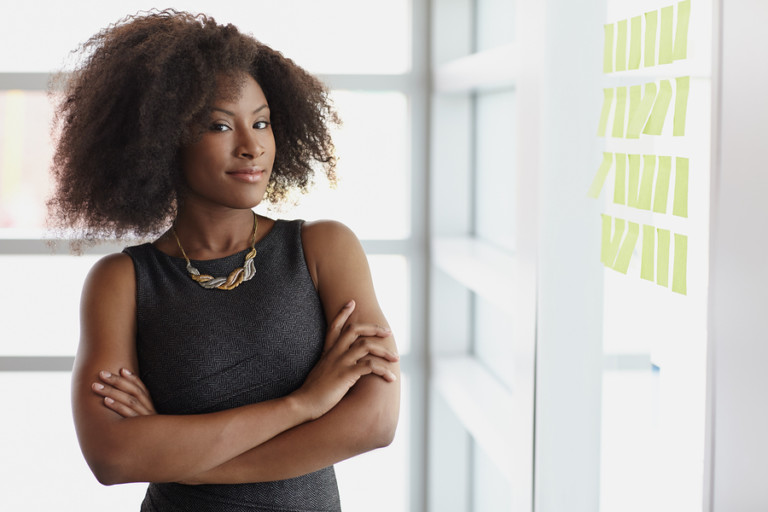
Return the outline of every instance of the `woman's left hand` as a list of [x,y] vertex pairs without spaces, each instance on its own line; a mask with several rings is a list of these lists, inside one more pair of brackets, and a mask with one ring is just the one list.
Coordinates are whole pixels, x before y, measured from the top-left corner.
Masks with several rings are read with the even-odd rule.
[[100,371],[99,376],[100,382],[93,383],[91,387],[95,393],[103,397],[103,402],[105,406],[125,418],[129,417],[153,415],[157,414],[148,390],[142,381],[132,372],[124,368],[117,375],[107,371]]

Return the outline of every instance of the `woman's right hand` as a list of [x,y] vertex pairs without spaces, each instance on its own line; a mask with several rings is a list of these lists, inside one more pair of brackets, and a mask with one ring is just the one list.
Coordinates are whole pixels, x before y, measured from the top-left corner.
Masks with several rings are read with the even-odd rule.
[[338,403],[352,386],[364,375],[374,374],[389,382],[396,381],[396,375],[388,366],[399,361],[399,356],[387,347],[385,339],[392,335],[389,329],[373,324],[346,324],[355,307],[355,301],[350,301],[341,310],[328,328],[323,354],[301,387],[292,394],[309,413],[313,420],[326,413]]

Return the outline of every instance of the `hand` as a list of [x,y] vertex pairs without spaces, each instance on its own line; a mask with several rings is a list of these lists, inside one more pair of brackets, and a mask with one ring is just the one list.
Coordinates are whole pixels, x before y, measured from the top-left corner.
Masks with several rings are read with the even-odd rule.
[[94,392],[104,398],[103,402],[106,407],[114,411],[124,418],[157,414],[147,388],[139,378],[127,369],[123,368],[117,375],[107,371],[100,371],[99,376],[100,382],[96,382],[91,385]]
[[337,315],[329,327],[322,356],[310,373],[301,388],[293,393],[310,412],[311,420],[320,417],[336,405],[353,385],[364,375],[372,374],[377,375],[389,382],[396,381],[396,375],[388,366],[399,361],[399,356],[387,347],[384,339],[391,335],[389,329],[371,324],[346,324],[355,307],[354,301],[350,301]]

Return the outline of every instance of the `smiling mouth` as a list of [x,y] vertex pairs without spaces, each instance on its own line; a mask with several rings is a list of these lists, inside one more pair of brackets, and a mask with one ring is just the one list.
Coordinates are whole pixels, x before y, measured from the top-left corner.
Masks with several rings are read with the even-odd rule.
[[234,179],[248,183],[256,183],[262,180],[264,174],[264,170],[258,169],[238,169],[240,170],[230,171],[226,173],[226,174],[234,178]]

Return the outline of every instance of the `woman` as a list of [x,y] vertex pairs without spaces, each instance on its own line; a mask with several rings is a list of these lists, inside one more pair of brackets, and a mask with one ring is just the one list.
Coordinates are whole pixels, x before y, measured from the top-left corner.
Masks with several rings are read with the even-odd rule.
[[337,122],[323,85],[288,59],[230,26],[221,26],[209,17],[165,11],[126,19],[94,36],[84,46],[85,60],[71,76],[58,112],[61,133],[54,162],[57,190],[49,205],[59,226],[80,228],[84,242],[107,236],[159,235],[155,240],[103,258],[93,267],[84,284],[81,307],[81,337],[72,380],[73,412],[82,452],[98,480],[105,484],[151,481],[141,510],[268,510],[272,511],[339,510],[333,463],[392,442],[399,409],[398,358],[395,345],[375,297],[366,258],[356,237],[340,223],[270,220],[251,211],[264,198],[277,203],[294,190],[306,191],[315,168],[323,169],[332,180],[335,161],[327,124]]

